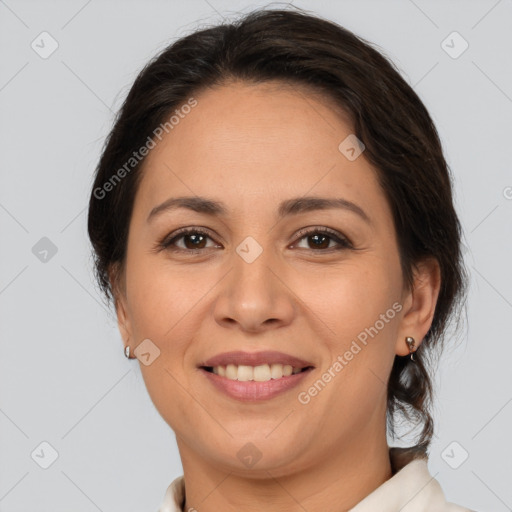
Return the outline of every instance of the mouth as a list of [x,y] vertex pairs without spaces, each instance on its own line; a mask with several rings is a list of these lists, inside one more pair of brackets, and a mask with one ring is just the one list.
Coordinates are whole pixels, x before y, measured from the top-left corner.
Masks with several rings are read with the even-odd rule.
[[300,367],[276,363],[270,364],[266,363],[264,364],[255,366],[245,365],[237,365],[233,364],[212,366],[199,366],[202,370],[230,380],[234,380],[244,382],[252,381],[259,382],[267,382],[271,380],[275,380],[305,372],[315,367],[309,365],[304,367]]
[[264,351],[255,353],[237,351],[220,354],[200,363],[197,368],[212,388],[222,394],[238,401],[249,402],[268,400],[284,393],[299,385],[315,367],[312,363],[284,353],[273,351]]

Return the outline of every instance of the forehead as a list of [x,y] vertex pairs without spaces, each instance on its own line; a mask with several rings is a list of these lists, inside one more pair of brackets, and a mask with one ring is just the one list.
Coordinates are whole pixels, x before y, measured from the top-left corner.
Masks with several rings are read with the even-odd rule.
[[215,197],[227,197],[226,202],[241,208],[249,198],[252,204],[267,208],[270,201],[280,201],[287,196],[294,196],[333,193],[367,204],[373,201],[375,208],[384,198],[375,178],[375,171],[362,155],[352,162],[339,151],[339,144],[352,134],[352,128],[347,114],[329,98],[314,90],[289,84],[275,82],[256,84],[239,82],[204,90],[192,96],[197,103],[193,108],[184,110],[178,120],[146,158],[143,178],[135,201],[147,210],[173,195],[197,195]]

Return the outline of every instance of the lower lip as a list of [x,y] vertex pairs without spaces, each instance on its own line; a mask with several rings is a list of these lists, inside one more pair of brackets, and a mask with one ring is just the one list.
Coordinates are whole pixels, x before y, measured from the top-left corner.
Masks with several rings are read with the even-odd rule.
[[202,375],[203,373],[215,387],[219,390],[232,398],[242,401],[250,402],[270,399],[297,386],[310,372],[312,368],[299,373],[263,382],[251,381],[244,381],[232,380],[218,375],[201,368],[200,368]]

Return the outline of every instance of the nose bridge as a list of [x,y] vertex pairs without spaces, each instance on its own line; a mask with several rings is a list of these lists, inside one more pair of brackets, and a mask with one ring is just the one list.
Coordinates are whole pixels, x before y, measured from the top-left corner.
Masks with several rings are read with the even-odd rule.
[[243,295],[247,291],[250,299],[251,294],[254,301],[257,297],[254,294],[260,294],[267,295],[266,300],[272,303],[273,296],[276,292],[273,281],[277,278],[274,276],[277,259],[273,253],[274,248],[270,242],[270,236],[265,236],[265,241],[263,235],[257,235],[260,241],[253,236],[249,235],[242,240],[236,247],[233,256],[233,277],[237,291]]
[[254,236],[246,236],[235,248],[232,255],[232,269],[220,292],[221,296],[217,299],[215,314],[217,321],[221,322],[228,319],[236,321],[243,328],[249,330],[256,330],[262,327],[265,322],[271,319],[281,324],[287,323],[291,320],[294,311],[293,296],[279,278],[279,257],[274,252],[274,248],[271,242],[272,235],[263,234]]

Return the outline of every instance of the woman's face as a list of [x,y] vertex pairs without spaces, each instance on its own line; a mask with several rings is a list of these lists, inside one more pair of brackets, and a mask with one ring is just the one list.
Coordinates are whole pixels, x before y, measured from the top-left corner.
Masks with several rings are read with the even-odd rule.
[[[274,476],[310,467],[343,450],[347,453],[371,439],[384,439],[387,381],[395,355],[409,354],[403,337],[410,335],[420,340],[426,332],[412,332],[406,321],[412,297],[404,288],[392,215],[372,168],[350,139],[340,145],[352,132],[341,111],[328,101],[304,90],[274,83],[258,84],[236,83],[195,94],[197,105],[179,119],[148,156],[130,223],[123,296],[118,307],[120,329],[133,351],[145,340],[136,353],[149,394],[161,415],[175,432],[184,464],[193,459],[232,472],[272,470]],[[209,358],[236,351],[251,355],[271,350],[303,360],[296,367],[313,367],[299,374],[281,376],[278,364],[282,356],[253,361],[259,370],[230,367],[236,377],[263,379],[257,382],[239,381],[200,368]],[[167,200],[186,196],[222,204],[223,214],[211,208],[198,211],[183,206],[151,212]],[[307,198],[345,201],[321,209]],[[190,227],[201,232],[178,236],[177,230]],[[166,249],[159,242],[175,239]],[[275,378],[263,383],[271,369]]]

